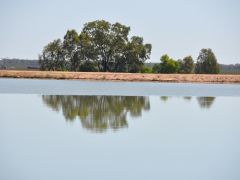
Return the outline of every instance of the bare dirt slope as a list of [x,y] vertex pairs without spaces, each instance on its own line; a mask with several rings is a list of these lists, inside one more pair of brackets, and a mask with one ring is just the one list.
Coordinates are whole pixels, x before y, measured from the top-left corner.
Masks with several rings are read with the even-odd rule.
[[109,80],[116,81],[114,80],[123,81],[145,81],[168,82],[188,82],[209,83],[240,83],[240,75],[218,75],[196,74],[152,74],[130,73],[119,73],[87,72],[76,72],[44,71],[25,71],[5,70],[0,70],[0,77],[17,78],[29,78],[52,79],[74,79],[97,80]]

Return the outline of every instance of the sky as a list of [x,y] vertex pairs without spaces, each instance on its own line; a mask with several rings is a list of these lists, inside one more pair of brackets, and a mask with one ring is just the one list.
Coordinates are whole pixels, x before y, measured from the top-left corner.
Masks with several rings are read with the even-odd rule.
[[131,27],[131,31],[130,36],[135,35],[143,37],[145,43],[151,43],[153,47],[150,62],[159,62],[160,58],[164,53],[175,59],[181,59],[191,54],[195,60],[202,48],[211,48],[215,54],[219,63],[230,64],[240,63],[240,0],[140,0],[57,0],[0,0],[0,58],[10,58],[37,59],[44,46],[54,39],[62,38],[68,29],[76,29],[79,33],[86,22],[103,19],[113,23],[118,22]]

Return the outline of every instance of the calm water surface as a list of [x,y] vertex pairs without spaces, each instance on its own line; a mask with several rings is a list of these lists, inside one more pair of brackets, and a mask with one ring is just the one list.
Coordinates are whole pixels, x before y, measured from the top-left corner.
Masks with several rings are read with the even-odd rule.
[[[49,180],[82,179],[86,180],[105,179],[109,180],[136,179],[195,180],[240,180],[240,120],[239,115],[240,97],[227,91],[228,95],[217,96],[199,96],[195,95],[185,96],[179,93],[175,96],[157,95],[128,96],[122,95],[55,95],[40,93],[20,93],[18,89],[9,93],[1,92],[0,96],[0,180]],[[3,89],[0,80],[0,90]],[[189,84],[184,87],[189,90]]]
[[56,80],[16,79],[8,79],[0,78],[0,93],[13,93],[30,94],[65,95],[107,95],[142,96],[153,96],[151,95],[161,96],[209,96],[213,97],[218,96],[240,96],[240,84],[209,84],[187,83],[168,83],[146,82],[125,82],[115,81],[117,82],[109,81],[94,81],[72,80]]

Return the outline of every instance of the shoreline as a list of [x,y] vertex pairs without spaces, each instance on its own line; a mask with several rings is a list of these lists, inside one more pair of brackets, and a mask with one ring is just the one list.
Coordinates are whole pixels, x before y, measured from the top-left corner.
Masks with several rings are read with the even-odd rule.
[[212,74],[156,74],[134,73],[124,73],[102,72],[73,72],[51,71],[33,71],[11,70],[0,70],[0,78],[21,78],[44,79],[52,79],[87,80],[92,80],[115,81],[126,81],[130,82],[133,81],[142,82],[140,81],[147,82],[165,82],[186,83],[205,83],[236,84],[240,84],[240,75],[234,75]]

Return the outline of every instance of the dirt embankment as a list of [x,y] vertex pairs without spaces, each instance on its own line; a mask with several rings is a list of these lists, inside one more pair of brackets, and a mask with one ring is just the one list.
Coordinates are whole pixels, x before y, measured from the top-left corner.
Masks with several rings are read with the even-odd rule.
[[130,73],[119,73],[87,72],[74,72],[44,71],[25,71],[5,70],[0,70],[0,77],[15,78],[29,78],[52,79],[73,79],[96,80],[101,80],[124,81],[145,81],[168,82],[187,82],[208,83],[240,83],[240,75],[218,75],[196,74],[152,74]]

